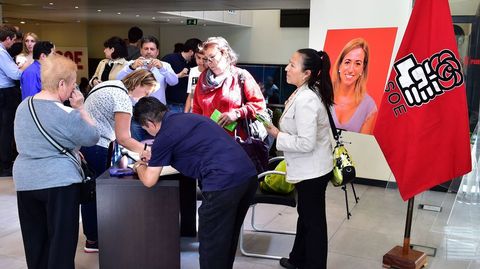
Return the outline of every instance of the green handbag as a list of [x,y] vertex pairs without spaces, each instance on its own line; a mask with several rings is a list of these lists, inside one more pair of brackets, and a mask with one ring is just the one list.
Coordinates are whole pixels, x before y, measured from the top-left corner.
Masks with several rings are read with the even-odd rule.
[[333,175],[331,179],[332,184],[337,187],[345,185],[353,181],[356,177],[356,173],[353,161],[347,150],[344,145],[339,138],[340,136],[338,132],[334,122],[329,108],[327,106],[326,108],[333,136],[336,142],[333,152]]
[[[266,175],[264,181],[260,181],[260,190],[270,193],[283,194],[288,194],[294,190],[294,184],[286,182],[286,176],[278,174],[270,174]],[[276,166],[275,171],[286,172],[286,163],[284,159]]]
[[334,165],[333,172],[333,176],[331,180],[332,184],[337,187],[347,184],[354,180],[356,176],[354,164],[349,154],[344,145],[337,141],[337,145],[335,147],[333,151],[333,161]]

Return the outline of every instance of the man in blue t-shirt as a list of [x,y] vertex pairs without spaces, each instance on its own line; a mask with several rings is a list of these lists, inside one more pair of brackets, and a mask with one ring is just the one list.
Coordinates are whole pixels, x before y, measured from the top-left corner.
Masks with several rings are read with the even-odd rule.
[[40,64],[40,60],[44,59],[51,53],[55,50],[54,44],[49,41],[39,41],[34,45],[33,52],[33,56],[34,62],[28,67],[24,71],[21,76],[20,81],[22,96],[22,100],[26,99],[27,97],[32,96],[41,91],[42,87],[41,81]]
[[232,268],[235,256],[239,234],[245,216],[258,186],[255,167],[246,153],[223,129],[210,119],[200,115],[188,113],[178,113],[166,112],[167,108],[154,97],[145,97],[140,99],[134,108],[134,119],[141,124],[146,131],[155,137],[151,151],[151,157],[148,163],[141,161],[134,164],[134,169],[145,186],[150,187],[156,184],[164,166],[170,165],[186,176],[198,179],[201,187],[203,199],[202,204],[199,209],[199,240],[200,268]]

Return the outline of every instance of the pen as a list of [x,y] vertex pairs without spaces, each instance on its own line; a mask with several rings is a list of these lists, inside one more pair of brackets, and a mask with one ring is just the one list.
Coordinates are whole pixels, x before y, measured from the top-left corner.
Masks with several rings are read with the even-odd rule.
[[143,148],[144,151],[147,150],[147,143],[144,144],[144,150]]

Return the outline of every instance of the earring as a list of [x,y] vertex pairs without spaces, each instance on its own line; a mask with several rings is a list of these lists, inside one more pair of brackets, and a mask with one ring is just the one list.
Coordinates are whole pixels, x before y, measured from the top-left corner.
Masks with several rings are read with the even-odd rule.
[[340,70],[338,70],[338,73],[340,73]]

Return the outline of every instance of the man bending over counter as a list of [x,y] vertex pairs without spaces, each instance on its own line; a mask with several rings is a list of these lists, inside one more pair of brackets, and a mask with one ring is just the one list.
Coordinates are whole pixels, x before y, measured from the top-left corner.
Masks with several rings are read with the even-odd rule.
[[222,128],[209,118],[200,115],[188,113],[174,113],[168,112],[166,106],[154,97],[144,97],[138,101],[134,108],[134,119],[150,134],[155,137],[152,147],[151,158],[148,162],[140,161],[134,164],[134,168],[143,184],[148,187],[152,187],[157,183],[163,167],[170,165],[184,175],[199,180],[199,185],[202,191],[203,201],[198,211],[199,217],[199,252],[200,268],[204,269],[209,268],[227,269],[233,267],[240,229],[258,185],[255,167],[243,149]]

